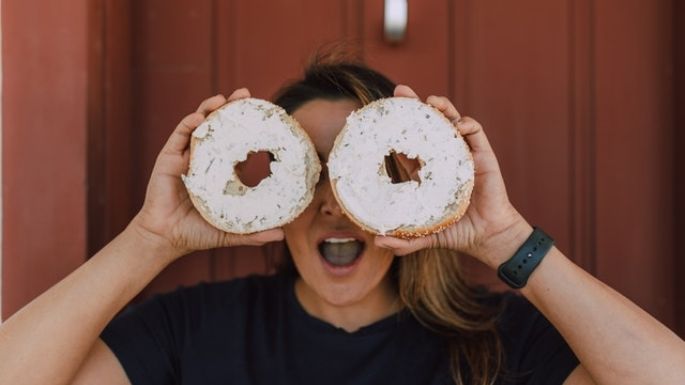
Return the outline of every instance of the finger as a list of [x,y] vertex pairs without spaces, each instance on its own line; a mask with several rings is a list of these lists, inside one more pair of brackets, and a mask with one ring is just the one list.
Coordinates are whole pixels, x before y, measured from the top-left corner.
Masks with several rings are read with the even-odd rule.
[[228,98],[228,102],[251,97],[251,95],[248,89],[246,88],[239,88],[241,89],[236,89]]
[[426,103],[436,108],[443,113],[447,119],[453,122],[460,119],[461,116],[455,107],[450,100],[445,97],[432,95],[426,99]]
[[171,153],[182,153],[188,146],[190,141],[190,137],[193,131],[204,121],[205,117],[197,112],[183,118],[169,138],[163,148],[162,152]]
[[397,85],[395,88],[394,92],[394,96],[399,97],[405,97],[418,98],[418,96],[409,86],[403,85]]
[[228,233],[224,233],[224,237],[221,245],[225,247],[243,245],[256,246],[260,246],[266,243],[283,240],[284,236],[283,229],[277,228],[246,235],[237,235]]
[[256,244],[261,245],[269,242],[280,241],[284,239],[284,231],[279,228],[275,228],[277,229],[272,229],[264,231],[259,232],[248,236],[251,242],[255,242]]
[[409,239],[403,239],[387,236],[378,236],[373,240],[376,246],[392,250],[395,255],[403,256],[422,249],[430,248],[434,244],[434,240],[431,236]]
[[244,88],[235,90],[229,97],[228,100],[221,94],[208,98],[201,103],[196,112],[185,117],[177,127],[168,140],[164,147],[167,152],[177,153],[182,152],[188,147],[190,140],[190,136],[195,128],[199,126],[208,114],[230,101],[250,97],[249,89]]
[[470,147],[475,152],[493,152],[492,148],[482,127],[477,121],[469,117],[465,117],[457,120],[457,128]]
[[225,104],[227,100],[223,95],[219,94],[204,100],[199,106],[196,112],[201,114],[206,117],[209,113],[215,110]]

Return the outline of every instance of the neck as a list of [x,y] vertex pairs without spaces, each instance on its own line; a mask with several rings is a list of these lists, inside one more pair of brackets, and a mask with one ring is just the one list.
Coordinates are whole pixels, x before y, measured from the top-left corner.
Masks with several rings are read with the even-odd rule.
[[331,304],[320,297],[299,277],[295,283],[295,293],[298,300],[307,313],[329,323],[350,333],[392,315],[400,310],[400,301],[388,277],[385,277],[374,290],[360,300],[353,303],[341,305]]

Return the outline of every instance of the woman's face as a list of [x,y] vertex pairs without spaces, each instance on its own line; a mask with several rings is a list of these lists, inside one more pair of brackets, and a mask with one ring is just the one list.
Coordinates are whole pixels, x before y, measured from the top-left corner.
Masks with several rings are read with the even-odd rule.
[[303,105],[293,113],[294,118],[300,123],[313,142],[322,162],[322,173],[312,202],[298,218],[284,227],[285,239],[303,283],[299,283],[305,295],[314,300],[338,307],[373,302],[388,296],[390,285],[386,276],[394,257],[390,251],[376,247],[373,242],[374,236],[360,229],[343,214],[334,197],[327,176],[325,164],[336,137],[344,125],[346,117],[360,105],[352,100],[331,101],[316,99]]

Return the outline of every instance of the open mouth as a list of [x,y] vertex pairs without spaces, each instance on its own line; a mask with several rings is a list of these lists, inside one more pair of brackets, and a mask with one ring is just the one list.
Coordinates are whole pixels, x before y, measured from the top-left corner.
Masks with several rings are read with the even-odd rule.
[[354,238],[326,238],[318,246],[319,252],[328,263],[337,267],[342,267],[352,265],[364,251],[364,243]]

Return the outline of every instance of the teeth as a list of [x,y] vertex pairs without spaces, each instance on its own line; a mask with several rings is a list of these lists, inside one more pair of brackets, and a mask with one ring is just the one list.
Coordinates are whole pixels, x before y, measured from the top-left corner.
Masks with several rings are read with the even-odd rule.
[[324,240],[324,242],[331,243],[341,243],[352,242],[356,240],[353,238],[328,238]]

